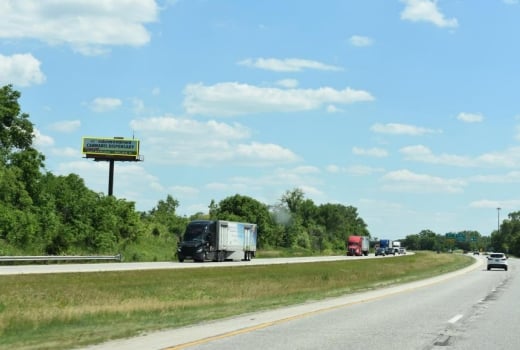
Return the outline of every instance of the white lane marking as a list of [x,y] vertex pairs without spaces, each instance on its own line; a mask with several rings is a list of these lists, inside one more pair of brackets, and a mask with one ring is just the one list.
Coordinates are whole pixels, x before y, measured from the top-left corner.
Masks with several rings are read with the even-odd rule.
[[459,314],[451,318],[448,322],[452,324],[454,324],[460,320],[463,316],[462,314]]

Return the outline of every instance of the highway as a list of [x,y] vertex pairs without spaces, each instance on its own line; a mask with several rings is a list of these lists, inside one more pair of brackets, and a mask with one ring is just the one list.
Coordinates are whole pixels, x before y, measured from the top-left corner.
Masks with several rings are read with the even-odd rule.
[[520,280],[517,275],[518,269],[518,259],[509,258],[509,271],[496,270],[486,271],[484,256],[478,256],[474,265],[462,270],[434,278],[398,286],[254,314],[172,330],[148,334],[138,337],[114,341],[86,348],[90,350],[119,349],[123,350],[146,349],[188,349],[192,350],[219,349],[231,350],[236,349],[264,350],[311,349],[447,349],[518,349],[520,318],[517,311],[520,307]]
[[[227,319],[183,328],[152,333],[133,338],[117,340],[85,348],[89,350],[186,349],[198,350],[211,349],[313,349],[456,349],[515,349],[519,338],[517,332],[520,325],[520,317],[515,310],[520,310],[520,280],[517,276],[519,259],[509,258],[509,271],[496,270],[486,271],[484,256],[477,256],[474,264],[466,269],[427,280],[310,303]],[[43,273],[75,273],[99,271],[114,271],[213,267],[360,259],[368,259],[363,257],[325,257],[266,259],[255,259],[249,262],[200,263],[186,262],[65,264],[27,265],[0,266],[0,275]],[[368,258],[386,259],[399,257],[372,257]]]

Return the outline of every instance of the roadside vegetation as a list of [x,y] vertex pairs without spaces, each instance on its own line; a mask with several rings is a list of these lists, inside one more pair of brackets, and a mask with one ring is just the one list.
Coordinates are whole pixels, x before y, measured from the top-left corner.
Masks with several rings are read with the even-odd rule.
[[430,252],[420,252],[416,254],[392,258],[365,259],[335,262],[191,269],[35,275],[2,276],[0,286],[0,349],[68,349],[113,339],[132,336],[149,331],[174,328],[205,321],[348,294],[426,278],[462,268],[472,263],[472,258],[458,254],[437,254]]
[[[250,222],[258,224],[258,248],[265,251],[283,251],[309,255],[330,255],[345,250],[345,240],[352,234],[369,236],[375,244],[378,238],[370,235],[367,225],[354,206],[328,203],[317,205],[298,188],[287,190],[276,203],[264,204],[253,198],[238,194],[232,195],[218,202],[211,200],[205,213],[200,212],[187,216],[177,215],[178,201],[172,194],[165,194],[164,199],[158,201],[156,206],[146,211],[137,211],[134,202],[92,191],[87,187],[79,174],[56,175],[45,169],[45,156],[34,147],[35,129],[27,114],[23,113],[18,101],[21,96],[11,85],[0,87],[0,255],[115,255],[121,253],[125,261],[165,261],[175,259],[174,252],[188,222],[193,219],[217,219]],[[402,233],[401,244],[409,249],[420,250],[447,251],[451,249],[503,251],[515,255],[520,255],[520,212],[511,213],[497,231],[487,237],[473,231],[464,231],[456,233],[457,240],[448,239],[445,233],[436,233],[426,229],[418,233]]]

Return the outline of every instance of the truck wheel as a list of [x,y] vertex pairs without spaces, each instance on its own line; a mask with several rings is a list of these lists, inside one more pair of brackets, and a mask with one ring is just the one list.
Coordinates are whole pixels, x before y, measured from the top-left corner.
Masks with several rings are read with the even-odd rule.
[[179,262],[183,262],[184,260],[184,258],[180,257],[178,259]]

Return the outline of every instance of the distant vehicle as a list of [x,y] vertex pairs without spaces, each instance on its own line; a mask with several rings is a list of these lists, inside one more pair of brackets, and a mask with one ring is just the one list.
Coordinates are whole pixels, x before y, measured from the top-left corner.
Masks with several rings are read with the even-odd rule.
[[507,257],[504,253],[491,253],[487,258],[487,269],[488,271],[493,268],[496,268],[503,269],[506,271],[508,270],[508,266]]
[[473,250],[473,255],[478,255],[481,253],[477,250],[475,250],[474,252]]
[[381,239],[379,242],[379,247],[380,247],[384,249],[389,248],[387,247],[392,247],[392,240],[386,239]]
[[385,255],[394,255],[394,257],[396,253],[395,252],[395,251],[393,247],[388,247],[386,248],[385,249]]
[[215,221],[203,220],[198,220],[188,223],[182,242],[178,245],[177,256],[180,263],[187,259],[191,259],[202,262],[208,260],[213,261],[236,260],[243,260],[248,261],[255,256],[257,239],[257,225],[253,224],[219,220]]
[[363,236],[351,236],[348,238],[347,245],[347,255],[350,256],[360,256],[362,255],[367,256],[369,251],[369,237]]
[[406,248],[402,247],[400,247],[399,250],[399,254],[404,254],[402,255],[406,254]]
[[399,254],[400,254],[399,248],[400,250],[401,245],[399,241],[393,241],[392,244],[393,250],[394,248],[394,253]]
[[384,256],[386,255],[385,250],[385,248],[380,247],[378,248],[377,248],[375,252],[375,256],[380,256],[378,255]]

